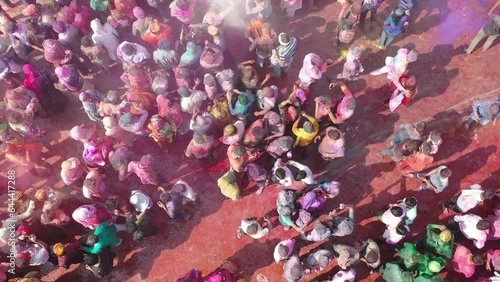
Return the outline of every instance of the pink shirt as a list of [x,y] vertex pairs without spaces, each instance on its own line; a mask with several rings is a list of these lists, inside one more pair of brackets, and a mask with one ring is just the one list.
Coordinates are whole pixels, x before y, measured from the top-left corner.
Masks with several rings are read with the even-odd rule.
[[152,184],[156,183],[157,174],[154,170],[149,167],[141,168],[139,166],[139,162],[135,161],[133,161],[128,164],[128,172],[134,172],[141,180],[142,184]]
[[487,219],[490,223],[490,228],[488,236],[488,240],[500,240],[500,217],[495,215],[489,215]]
[[454,270],[465,275],[466,278],[470,278],[474,274],[475,270],[475,265],[468,262],[468,257],[472,254],[470,250],[463,246],[459,244],[458,243],[453,257],[452,263]]

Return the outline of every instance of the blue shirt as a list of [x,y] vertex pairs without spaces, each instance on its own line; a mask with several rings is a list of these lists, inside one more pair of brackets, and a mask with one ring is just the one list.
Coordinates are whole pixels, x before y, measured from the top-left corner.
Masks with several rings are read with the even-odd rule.
[[238,99],[237,103],[236,101],[234,108],[232,104],[233,103],[229,103],[229,107],[230,113],[234,116],[238,116],[238,118],[242,119],[246,119],[250,114],[252,110],[255,99],[254,95],[250,93],[246,92],[243,92],[238,95],[243,95],[247,97],[248,101],[249,102],[245,105],[241,104]]

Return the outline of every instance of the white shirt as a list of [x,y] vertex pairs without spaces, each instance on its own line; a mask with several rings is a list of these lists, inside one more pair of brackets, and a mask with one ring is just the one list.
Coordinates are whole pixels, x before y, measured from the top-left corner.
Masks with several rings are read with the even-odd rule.
[[245,125],[243,121],[239,120],[233,124],[236,129],[236,133],[230,136],[223,136],[222,139],[222,143],[229,145],[237,144],[241,143],[243,136],[245,132]]
[[[273,255],[275,262],[278,263],[281,261],[288,259],[288,257],[292,254],[295,241],[292,239],[288,239],[282,241],[277,244],[274,250]],[[280,245],[283,245],[287,247],[289,251],[286,258],[285,256],[284,258],[279,255],[278,249]]]
[[306,177],[301,180],[303,182],[310,185],[312,184],[316,184],[317,182],[318,181],[314,180],[314,176],[311,170],[306,166],[297,162],[293,161],[289,161],[289,165],[293,166],[300,170],[305,172],[306,173]]
[[[387,228],[384,233],[382,237],[386,239],[387,244],[394,245],[401,241],[406,235],[401,235],[397,233],[396,228]],[[410,227],[406,226],[405,227],[408,231],[409,233],[409,228]]]
[[483,192],[482,187],[478,184],[474,184],[467,189],[463,190],[459,196],[456,203],[457,205],[463,213],[465,213],[471,209],[475,207],[482,201],[481,196]]
[[354,282],[356,273],[354,269],[350,269],[349,271],[344,271],[342,270],[336,273],[333,278],[328,282],[346,282],[344,281]]
[[461,231],[467,239],[473,240],[475,246],[479,249],[483,248],[489,234],[489,230],[481,231],[476,228],[477,223],[483,219],[479,216],[474,214],[467,214],[463,215],[457,215],[453,218],[455,222],[459,223],[459,227]]
[[[280,184],[286,186],[286,187],[291,186],[294,182],[293,176],[292,173],[288,167],[284,165],[284,163],[282,159],[280,158],[278,158],[275,163],[273,167],[273,174],[278,180]],[[278,179],[280,178],[276,177],[276,171],[278,168],[282,168],[285,172],[285,177],[282,179]]]
[[196,201],[196,194],[193,189],[189,184],[182,180],[179,180],[173,185],[178,184],[185,186],[185,190],[181,195],[183,196],[184,200],[192,202]]
[[149,196],[138,190],[133,190],[131,193],[130,202],[134,207],[136,211],[140,213],[146,210],[151,208],[153,204],[152,200]]
[[[269,228],[262,228],[262,226],[255,220],[242,220],[241,223],[240,227],[245,233],[246,234],[255,239],[259,239],[265,236],[269,233]],[[252,235],[246,233],[247,227],[254,223],[257,224],[258,228],[258,232]]]
[[192,114],[195,107],[201,110],[202,102],[208,98],[206,94],[202,91],[196,90],[190,90],[191,94],[190,96],[186,97],[182,97],[180,102],[181,110],[186,113]]
[[401,222],[405,216],[406,214],[406,210],[405,206],[401,205],[395,205],[403,209],[403,212],[401,216],[399,217],[394,216],[389,209],[384,212],[381,218],[381,221],[385,224],[386,224],[388,228],[396,228]]

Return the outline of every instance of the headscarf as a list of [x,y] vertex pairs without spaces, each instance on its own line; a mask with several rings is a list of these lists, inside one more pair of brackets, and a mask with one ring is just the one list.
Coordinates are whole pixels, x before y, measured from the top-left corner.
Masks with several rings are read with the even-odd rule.
[[158,48],[164,50],[169,50],[171,47],[171,43],[169,39],[165,38],[164,38],[158,41]]
[[102,24],[98,18],[95,19],[90,22],[90,26],[94,34],[98,34],[102,35],[106,34],[106,30],[104,29]]
[[133,14],[135,18],[139,19],[143,19],[145,17],[145,13],[143,9],[139,7],[134,7],[133,10]]
[[180,66],[189,66],[196,62],[199,58],[202,52],[201,48],[194,43],[192,42],[188,42],[186,46],[186,50],[182,55],[180,59]]
[[23,72],[25,73],[24,86],[28,89],[33,91],[37,96],[39,98],[44,95],[43,90],[44,85],[43,80],[41,74],[33,65],[29,64],[25,64],[24,66],[23,64]]
[[56,67],[55,69],[55,73],[59,79],[66,80],[70,78],[71,76],[71,70],[69,68],[65,67]]
[[60,21],[56,21],[53,26],[53,30],[57,33],[62,33],[66,32],[67,28],[66,29],[66,24],[64,22]]

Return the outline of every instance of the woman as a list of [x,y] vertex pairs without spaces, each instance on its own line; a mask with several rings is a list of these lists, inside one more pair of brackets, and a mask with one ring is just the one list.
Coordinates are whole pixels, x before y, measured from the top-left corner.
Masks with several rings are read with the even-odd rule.
[[179,65],[179,66],[173,68],[174,70],[174,75],[176,83],[177,84],[179,88],[184,87],[188,89],[193,89],[195,85],[195,80],[196,76],[194,71],[187,67]]
[[24,138],[35,140],[40,140],[42,137],[42,132],[38,126],[34,122],[34,120],[28,118],[24,118],[18,113],[10,113],[7,118],[9,126],[12,130],[16,132]]
[[[19,138],[17,139],[12,139],[4,142],[6,146],[4,150],[5,155],[5,159],[17,165],[28,167],[33,175],[40,176],[48,176],[52,171],[51,165],[41,160],[41,151],[43,147],[41,142],[25,140]],[[0,134],[0,139],[3,140],[7,139],[9,134],[8,129],[4,129]]]
[[149,25],[146,32],[141,38],[146,42],[147,42],[156,48],[158,47],[158,43],[160,40],[165,38],[171,40],[169,41],[173,41],[172,30],[172,29],[169,25],[161,23],[156,19],[154,19]]
[[186,51],[182,54],[180,58],[180,62],[179,66],[186,67],[195,67],[199,60],[203,49],[199,46],[192,42],[188,42],[186,46]]
[[186,31],[188,25],[191,24],[194,16],[194,11],[196,3],[196,1],[194,0],[176,0],[171,3],[169,7],[171,12],[171,16],[178,19],[183,25],[182,24],[183,31]]
[[409,20],[409,16],[406,14],[404,9],[400,8],[395,8],[389,16],[384,22],[384,28],[381,35],[377,41],[380,49],[385,49],[393,41],[395,37],[402,33],[405,26],[408,25]]
[[149,26],[153,19],[152,17],[146,15],[143,9],[139,7],[135,7],[133,10],[133,14],[136,19],[132,24],[132,34],[135,36],[140,36],[141,38],[148,32]]
[[126,92],[126,98],[128,102],[134,103],[134,104],[131,108],[131,112],[135,114],[138,112],[137,107],[144,109],[149,113],[152,113],[156,111],[156,97],[154,94],[147,92],[142,92],[138,90],[132,89]]
[[418,90],[416,86],[416,80],[414,76],[409,74],[404,74],[398,79],[401,85],[407,92],[400,91],[394,82],[391,82],[389,92],[390,90],[391,96],[382,102],[390,106],[390,110],[393,111],[401,104],[408,106],[412,101],[414,96],[417,94]]
[[126,83],[129,88],[129,89],[133,90],[144,91],[149,91],[150,89],[150,83],[148,75],[142,67],[135,65],[131,65],[121,77],[122,81]]
[[35,112],[39,111],[39,102],[35,95],[32,91],[27,89],[23,85],[15,88],[10,88],[6,91],[4,100],[8,109],[15,112],[20,113],[24,116],[33,116]]
[[121,31],[126,31],[130,28],[132,21],[120,11],[116,9],[113,10],[111,10],[111,14],[109,15],[107,19],[107,23],[111,25],[114,29],[119,30],[121,34],[123,32]]
[[65,226],[70,222],[71,218],[65,214],[64,210],[60,208],[63,200],[59,192],[55,192],[51,189],[47,187],[44,189],[40,189],[35,193],[35,198],[40,201],[45,201],[42,209],[42,213],[40,217],[40,222],[45,225],[51,225],[56,227],[60,227]]
[[167,144],[172,143],[175,133],[176,129],[175,124],[169,122],[162,118],[158,115],[154,115],[150,118],[150,122],[147,127],[149,134],[162,149],[166,148]]
[[101,70],[108,74],[109,68],[111,61],[105,48],[101,45],[97,44],[93,44],[92,40],[89,36],[84,36],[81,40],[81,46],[80,48],[83,54],[89,58],[93,65],[97,66]]
[[116,50],[117,55],[119,59],[123,62],[124,68],[125,70],[129,66],[134,64],[139,65],[144,64],[151,56],[145,47],[139,44],[126,41],[122,41],[124,42],[120,43]]
[[183,120],[182,111],[179,103],[174,101],[170,99],[164,95],[158,95],[156,100],[158,107],[158,116],[174,124],[176,128],[180,126]]
[[84,171],[83,167],[81,163],[78,159],[74,157],[71,157],[61,163],[61,172],[60,174],[63,181],[66,185],[70,185],[76,181],[82,178]]
[[90,24],[91,22],[95,17],[92,11],[89,7],[83,5],[83,6],[78,5],[77,1],[73,1],[70,5],[71,10],[75,13],[75,17],[73,22],[71,23],[81,31],[83,35],[88,35],[91,31]]
[[116,52],[117,48],[120,43],[118,37],[118,33],[110,24],[106,23],[103,26],[98,18],[91,21],[91,28],[93,32],[92,39],[95,44],[99,44],[103,46],[107,50],[109,58],[115,62],[118,58]]
[[111,220],[112,218],[111,214],[107,212],[107,211],[103,206],[89,205],[82,205],[73,211],[72,217],[75,221],[82,225],[86,228],[93,230],[103,222]]
[[43,72],[38,71],[35,67],[29,64],[23,65],[23,70],[25,74],[24,87],[34,92],[42,107],[46,110],[52,112],[61,112],[64,108],[66,104],[66,99],[63,93],[55,88],[52,79],[45,71]]
[[65,66],[55,68],[55,73],[58,78],[60,83],[62,84],[68,89],[73,92],[77,92],[81,90],[83,86],[84,82],[84,81],[83,77],[79,74],[77,66],[74,64],[70,64]]
[[114,2],[116,9],[123,13],[126,16],[131,19],[135,18],[134,17],[133,9],[136,7],[137,7],[136,1],[134,0],[114,0]]
[[42,42],[44,53],[44,57],[46,61],[58,66],[66,64],[72,59],[73,53],[65,47],[57,40],[47,39]]
[[101,167],[105,166],[109,164],[108,155],[112,148],[112,142],[110,138],[104,136],[104,140],[100,141],[101,140],[90,140],[84,144],[84,149],[82,155],[85,162],[88,167],[96,167],[100,166]]
[[303,65],[299,73],[300,84],[299,87],[303,89],[308,88],[310,84],[314,83],[315,81],[321,79],[322,75],[327,69],[327,65],[325,61],[322,57],[314,53],[310,53],[305,56],[303,61]]
[[[200,64],[203,69],[207,72],[215,74],[222,69],[222,65],[224,60],[223,50],[216,45],[209,43],[207,40],[205,43],[205,47],[202,52],[200,58]],[[214,80],[215,83],[215,77]]]
[[226,125],[231,121],[232,116],[229,110],[229,106],[226,97],[219,97],[215,99],[213,104],[208,110],[210,114],[213,118],[215,124],[217,128],[222,128]]

